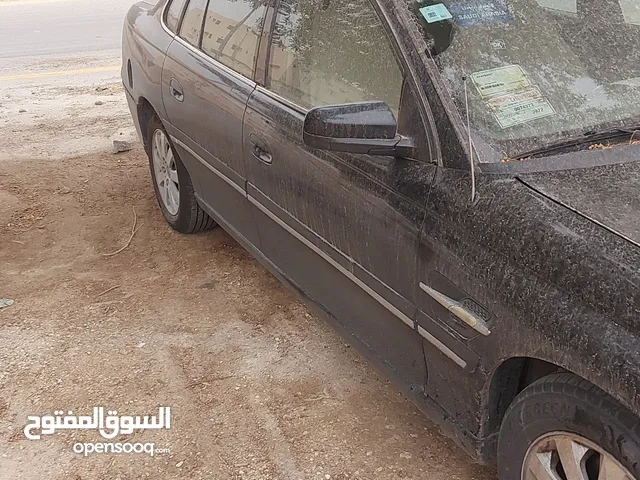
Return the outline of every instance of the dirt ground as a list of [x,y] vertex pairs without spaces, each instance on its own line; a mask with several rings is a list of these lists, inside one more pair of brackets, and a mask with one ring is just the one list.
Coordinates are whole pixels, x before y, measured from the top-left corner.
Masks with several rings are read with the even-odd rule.
[[[312,316],[298,300],[221,229],[192,236],[179,235],[164,223],[154,197],[145,155],[139,146],[126,153],[111,155],[107,136],[128,119],[122,89],[117,83],[61,87],[53,85],[8,91],[0,100],[0,298],[14,299],[14,305],[0,309],[0,479],[200,479],[365,479],[494,480],[495,473],[474,463],[324,322]],[[170,430],[148,430],[117,438],[122,442],[151,442],[171,452],[157,455],[93,454],[85,457],[72,451],[73,443],[101,441],[96,431],[67,430],[35,440],[25,439],[26,415],[42,415],[60,409],[88,414],[95,405],[131,415],[155,414],[161,405],[173,409]],[[139,228],[128,247],[115,256],[103,256],[127,245],[136,211]]]

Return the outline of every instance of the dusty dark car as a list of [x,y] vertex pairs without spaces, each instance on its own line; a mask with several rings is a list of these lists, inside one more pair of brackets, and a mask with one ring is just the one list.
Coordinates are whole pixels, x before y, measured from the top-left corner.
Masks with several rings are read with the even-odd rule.
[[500,480],[640,480],[640,131],[640,2],[636,0],[459,0],[440,2],[403,0],[162,0],[156,5],[141,3],[132,6],[125,23],[122,74],[132,115],[148,154],[158,202],[167,223],[186,234],[219,225],[330,322],[425,412],[481,463],[497,463]]

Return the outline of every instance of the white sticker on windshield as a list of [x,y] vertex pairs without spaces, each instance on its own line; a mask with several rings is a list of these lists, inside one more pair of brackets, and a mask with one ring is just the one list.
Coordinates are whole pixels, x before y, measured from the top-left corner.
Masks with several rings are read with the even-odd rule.
[[556,113],[552,106],[536,86],[524,91],[497,96],[490,98],[486,102],[501,128],[507,128],[551,115]]
[[532,86],[524,71],[519,65],[512,65],[476,72],[471,74],[471,78],[483,99],[494,95],[498,95],[525,89]]

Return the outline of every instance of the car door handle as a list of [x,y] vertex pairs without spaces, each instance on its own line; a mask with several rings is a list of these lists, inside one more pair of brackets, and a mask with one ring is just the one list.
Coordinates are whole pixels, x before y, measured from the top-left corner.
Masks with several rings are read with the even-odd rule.
[[182,102],[184,101],[184,95],[182,87],[174,78],[172,78],[169,85],[170,90],[171,94],[177,101]]
[[272,162],[272,156],[269,151],[264,141],[254,134],[251,134],[250,137],[252,154],[255,158],[264,163],[270,165]]

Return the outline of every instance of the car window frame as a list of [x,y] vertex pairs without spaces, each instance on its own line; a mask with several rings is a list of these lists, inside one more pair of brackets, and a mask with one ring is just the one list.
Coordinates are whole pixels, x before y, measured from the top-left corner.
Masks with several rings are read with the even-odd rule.
[[[178,32],[174,35],[174,39],[178,39],[183,42],[183,43],[192,47],[201,53],[205,54],[201,49],[204,27],[206,20],[206,13],[208,10],[209,4],[211,0],[206,0],[203,12],[203,17],[200,29],[197,45],[193,45],[180,35],[181,30],[183,25],[184,18],[189,7],[194,0],[188,0],[182,13],[179,24]],[[206,53],[207,58],[211,58]]]
[[[383,28],[385,37],[388,41],[403,78],[401,89],[400,102],[397,121],[399,126],[404,122],[400,120],[406,118],[410,113],[405,103],[405,96],[412,96],[418,100],[419,105],[415,105],[419,110],[422,123],[424,127],[422,130],[427,151],[420,152],[418,161],[425,163],[431,163],[442,166],[442,158],[439,146],[439,141],[431,107],[419,93],[419,88],[407,60],[404,55],[399,41],[395,36],[393,27],[380,6],[375,0],[368,0],[375,12]],[[261,47],[264,43],[264,48],[258,58],[261,64],[265,77],[257,79],[257,90],[283,105],[303,115],[307,114],[310,109],[302,106],[282,96],[266,87],[266,82],[272,42],[280,0],[272,0],[271,15],[267,15],[267,19],[270,23],[267,31],[266,21],[262,32],[263,37],[267,37],[265,43],[261,37]],[[399,129],[398,133],[403,134]]]
[[[426,99],[420,89],[415,70],[409,64],[403,53],[403,48],[390,21],[386,17],[384,9],[374,0],[368,0],[373,7],[381,23],[403,76],[403,84],[400,102],[401,107],[398,113],[398,123],[406,113],[402,107],[406,92],[413,91],[415,96],[419,101],[419,107],[424,128],[424,133],[429,150],[428,155],[432,162],[442,167],[444,163],[432,106]],[[244,80],[255,84],[257,90],[284,105],[304,115],[308,112],[306,108],[296,104],[265,87],[271,44],[280,0],[267,0],[267,10],[259,38],[258,51],[254,67],[253,78],[248,78],[211,57],[201,50],[193,46],[168,29],[164,21],[166,10],[171,2],[166,2],[162,13],[160,17],[162,25],[166,32],[183,45],[198,54],[204,59]],[[187,0],[180,19],[180,28],[187,7],[192,0]]]
[[[263,68],[264,74],[258,83],[262,92],[298,111],[305,114],[311,109],[303,106],[271,90],[267,86],[267,82],[269,71],[269,63],[271,50],[277,17],[281,1],[279,0],[271,0],[272,7],[272,15],[268,18],[270,22],[269,28],[269,32],[265,50],[260,60]],[[374,0],[368,0],[383,28],[385,35],[402,76],[402,81],[400,99],[399,105],[402,106],[402,98],[404,94],[406,85],[409,77],[405,62],[395,38],[391,33],[390,27]],[[398,118],[402,113],[400,108],[398,112]],[[265,30],[263,24],[263,37]]]
[[168,0],[165,5],[163,11],[161,15],[162,23],[166,30],[170,32],[174,36],[178,35],[181,27],[183,18],[187,8],[191,1],[192,0],[185,0],[184,4],[180,13],[178,17],[178,20],[175,33],[168,25],[167,22],[167,18],[168,12],[170,8],[173,3],[181,0]]
[[[243,78],[258,84],[257,75],[261,48],[263,44],[264,28],[267,22],[271,22],[271,18],[274,0],[265,0],[265,15],[260,26],[260,33],[258,36],[258,44],[256,49],[255,58],[252,70],[252,76],[248,77],[219,61],[214,58],[202,49],[202,42],[204,34],[204,30],[206,23],[206,18],[211,2],[216,0],[208,0],[200,36],[200,43],[198,50],[209,59],[222,67],[230,71]],[[188,0],[189,3],[192,0]]]
[[[161,22],[164,29],[168,33],[173,37],[174,41],[177,41],[187,48],[191,49],[205,60],[210,62],[217,67],[228,72],[245,81],[258,85],[260,85],[256,78],[257,71],[260,55],[260,50],[263,44],[264,28],[267,22],[271,22],[271,17],[273,6],[273,0],[270,0],[267,5],[267,14],[261,26],[261,31],[259,36],[256,59],[254,64],[252,77],[248,77],[236,71],[212,57],[202,50],[202,40],[206,18],[206,11],[208,11],[209,4],[211,0],[207,0],[206,8],[200,33],[199,44],[197,47],[191,44],[184,39],[177,33],[172,32],[165,23],[166,12],[172,2],[168,1],[164,6],[161,16]],[[179,24],[179,29],[182,25],[182,21],[189,5],[192,0],[188,0],[182,12]]]

